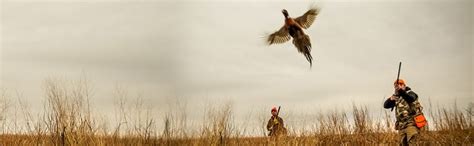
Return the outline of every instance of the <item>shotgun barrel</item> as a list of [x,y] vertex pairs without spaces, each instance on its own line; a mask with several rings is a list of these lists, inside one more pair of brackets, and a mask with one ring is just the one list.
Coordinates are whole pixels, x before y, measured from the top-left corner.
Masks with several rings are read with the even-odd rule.
[[278,107],[277,116],[279,116],[279,114],[281,106]]
[[401,66],[402,62],[400,62],[399,65],[398,71],[397,78],[396,82],[398,83],[401,69]]

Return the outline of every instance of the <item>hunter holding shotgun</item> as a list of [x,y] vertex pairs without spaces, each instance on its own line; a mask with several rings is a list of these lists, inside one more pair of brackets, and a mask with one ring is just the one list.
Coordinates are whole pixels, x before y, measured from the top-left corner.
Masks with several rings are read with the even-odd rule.
[[278,111],[276,107],[273,107],[271,110],[272,117],[269,120],[267,124],[267,129],[269,132],[268,136],[274,137],[275,136],[281,136],[286,135],[287,132],[285,126],[284,128],[284,123],[282,118],[278,116],[279,114],[280,108],[279,106]]
[[418,95],[408,87],[403,79],[399,79],[401,63],[400,61],[398,76],[394,83],[394,87],[395,91],[393,95],[387,99],[384,103],[384,108],[391,109],[395,108],[395,114],[396,118],[395,129],[399,131],[400,139],[400,145],[406,145],[413,144],[415,141],[415,139],[419,133],[420,128],[427,124],[422,113],[422,108],[418,100]]

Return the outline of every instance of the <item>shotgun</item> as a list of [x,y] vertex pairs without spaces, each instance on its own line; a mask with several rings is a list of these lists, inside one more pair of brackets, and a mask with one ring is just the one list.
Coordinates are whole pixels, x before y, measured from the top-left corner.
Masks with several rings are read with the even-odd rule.
[[[400,61],[398,71],[397,78],[395,82],[396,82],[397,85],[398,83],[400,74],[401,68],[402,61],[401,63]],[[394,108],[392,106],[391,110],[392,112]],[[397,94],[398,94],[398,93],[397,92]]]

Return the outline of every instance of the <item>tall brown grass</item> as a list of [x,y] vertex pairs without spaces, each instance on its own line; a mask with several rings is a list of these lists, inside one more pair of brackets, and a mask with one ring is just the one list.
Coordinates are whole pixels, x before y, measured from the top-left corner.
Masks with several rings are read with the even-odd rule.
[[[170,104],[170,108],[162,113],[161,117],[157,118],[155,109],[146,100],[142,94],[132,96],[123,88],[117,87],[114,93],[115,105],[114,122],[109,122],[95,110],[90,102],[92,97],[92,88],[86,79],[71,81],[56,79],[46,79],[43,86],[44,94],[44,109],[36,115],[31,111],[30,107],[21,94],[17,93],[17,103],[5,89],[0,91],[0,119],[2,131],[0,138],[0,145],[318,145],[375,144],[397,144],[398,136],[393,127],[394,114],[384,109],[380,117],[372,115],[366,106],[356,106],[354,103],[349,113],[338,109],[311,114],[315,119],[298,123],[311,124],[310,128],[296,128],[302,125],[292,125],[290,121],[287,125],[290,132],[287,137],[273,138],[266,137],[267,132],[265,126],[269,117],[266,112],[258,113],[256,117],[247,116],[246,122],[252,120],[259,124],[260,130],[253,135],[245,134],[248,129],[245,125],[237,125],[231,101],[223,104],[210,104],[205,107],[202,123],[193,126],[186,109],[186,102],[180,101]],[[474,144],[473,131],[473,112],[474,104],[470,103],[468,107],[460,109],[456,104],[451,108],[429,106],[429,110],[425,110],[425,114],[429,117],[429,126],[422,130],[418,144],[464,145]],[[291,118],[285,114],[284,118]]]

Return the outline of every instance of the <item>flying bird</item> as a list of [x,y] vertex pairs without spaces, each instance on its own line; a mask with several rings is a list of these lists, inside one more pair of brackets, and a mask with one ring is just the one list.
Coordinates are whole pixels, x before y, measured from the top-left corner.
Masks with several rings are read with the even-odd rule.
[[285,18],[285,22],[284,26],[277,31],[273,33],[268,36],[267,41],[268,45],[285,43],[286,42],[293,38],[293,43],[300,53],[302,53],[310,64],[310,68],[312,65],[312,61],[313,59],[311,55],[311,44],[310,39],[308,35],[304,33],[303,29],[308,29],[312,25],[320,11],[320,9],[316,7],[312,7],[305,14],[299,17],[295,18],[290,17],[287,10],[283,9],[282,12]]

